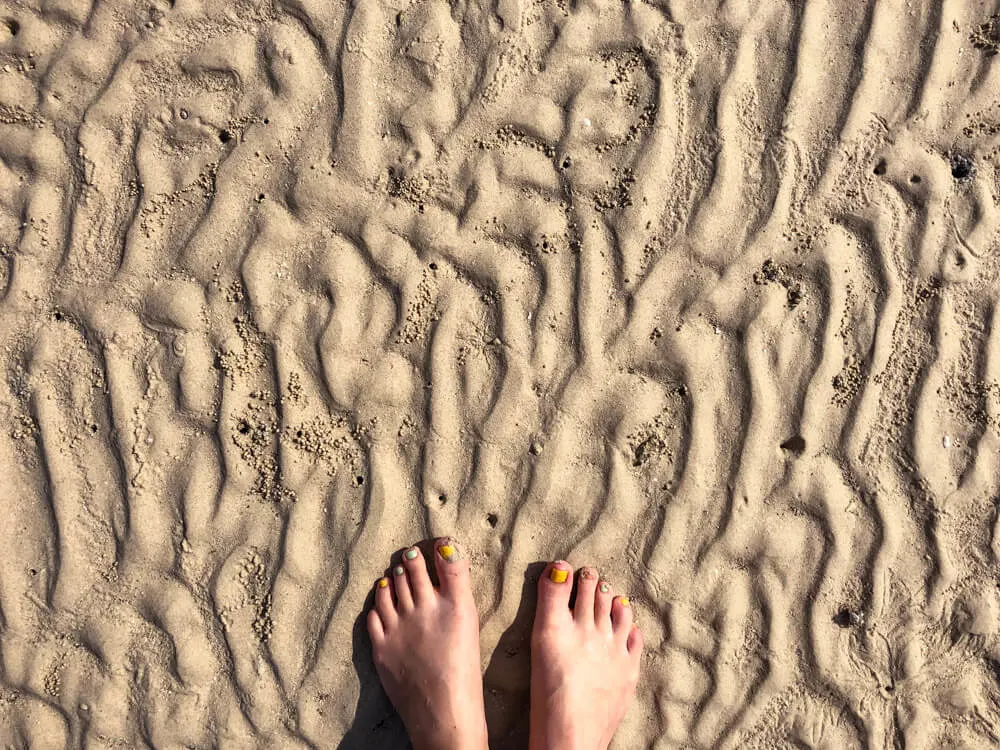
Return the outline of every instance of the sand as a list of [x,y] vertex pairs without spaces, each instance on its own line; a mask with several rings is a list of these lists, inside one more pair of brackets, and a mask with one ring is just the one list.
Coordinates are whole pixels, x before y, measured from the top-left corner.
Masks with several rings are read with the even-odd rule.
[[1000,581],[997,506],[1000,495],[1000,20],[998,2],[609,0],[354,0],[0,0],[0,746],[15,748],[403,748],[404,731],[378,686],[360,616],[391,556],[413,540],[452,533],[470,552],[481,616],[486,695],[494,748],[524,748],[532,581],[545,559],[594,564],[633,601],[648,644],[639,691],[614,748],[985,748],[1000,744]]

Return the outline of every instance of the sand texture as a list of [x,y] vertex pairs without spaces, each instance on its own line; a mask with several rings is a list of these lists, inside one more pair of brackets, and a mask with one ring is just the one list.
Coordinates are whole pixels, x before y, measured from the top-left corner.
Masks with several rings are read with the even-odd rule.
[[0,748],[402,748],[404,735],[374,676],[360,615],[391,555],[413,540],[453,533],[473,558],[493,748],[524,748],[532,579],[544,559],[593,564],[633,599],[648,644],[639,691],[614,748],[678,748],[988,748],[1000,743],[1000,609],[997,514],[1000,479],[1000,2],[876,0],[496,0],[0,0]]

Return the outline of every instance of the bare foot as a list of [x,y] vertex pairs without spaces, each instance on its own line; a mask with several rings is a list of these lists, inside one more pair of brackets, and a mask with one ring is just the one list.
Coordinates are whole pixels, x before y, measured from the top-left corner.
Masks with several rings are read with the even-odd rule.
[[377,673],[392,703],[401,716],[415,750],[486,750],[487,742],[480,657],[478,615],[470,586],[469,565],[452,539],[437,539],[434,544],[434,558],[440,586],[435,588],[430,579],[423,556],[417,547],[406,549],[401,564],[394,567],[389,577],[376,582],[375,605],[367,621]]
[[594,568],[581,568],[574,609],[568,608],[573,578],[570,564],[560,561],[546,567],[539,582],[537,607],[532,636],[530,726],[529,750],[606,750],[635,692],[643,641],[640,630],[632,624],[633,616],[627,598],[612,595],[609,584],[599,580]]

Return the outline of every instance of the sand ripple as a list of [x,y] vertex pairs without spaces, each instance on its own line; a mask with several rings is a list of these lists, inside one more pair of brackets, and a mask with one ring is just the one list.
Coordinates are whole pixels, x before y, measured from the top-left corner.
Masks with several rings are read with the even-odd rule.
[[595,564],[634,599],[649,647],[639,694],[616,748],[979,748],[1000,744],[997,505],[1000,488],[1000,264],[998,260],[1000,23],[977,3],[834,2],[454,1],[0,0],[0,498],[0,745],[23,748],[398,748],[403,731],[377,687],[358,616],[389,555],[415,538],[456,533],[474,553],[490,717],[497,748],[523,748],[531,570],[548,558]]

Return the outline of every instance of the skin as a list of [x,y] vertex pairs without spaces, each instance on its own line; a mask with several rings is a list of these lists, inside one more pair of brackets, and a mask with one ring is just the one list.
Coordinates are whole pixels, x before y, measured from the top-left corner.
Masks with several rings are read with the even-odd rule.
[[[573,609],[568,608],[574,572],[567,562],[557,561],[547,566],[539,581],[538,601],[532,635],[530,726],[529,750],[606,750],[634,695],[638,679],[643,640],[640,631],[633,623],[633,614],[626,597],[613,595],[610,584],[599,580],[597,571],[589,567],[582,568],[577,580],[577,595]],[[564,571],[566,580],[558,582],[561,576],[552,571]]]
[[[375,605],[367,620],[376,668],[386,692],[403,720],[415,750],[485,750],[488,746],[483,700],[477,612],[470,585],[469,565],[452,539],[437,539],[433,558],[441,585],[433,587],[421,552],[412,546],[387,577],[376,582]],[[635,692],[643,643],[626,598],[614,595],[593,568],[582,568],[577,581],[577,597],[573,608],[568,607],[574,578],[569,563],[558,561],[547,566],[540,579],[536,615],[532,635],[532,660],[529,750],[606,750]]]
[[[415,750],[486,750],[488,746],[483,697],[478,615],[470,586],[469,564],[453,541],[439,538],[435,543],[433,556],[439,579],[438,588],[432,585],[422,553],[415,547],[409,548],[387,577],[376,583],[374,609],[369,612],[367,621],[376,669],[386,693],[402,718]],[[442,556],[442,547],[454,550],[449,559]]]

